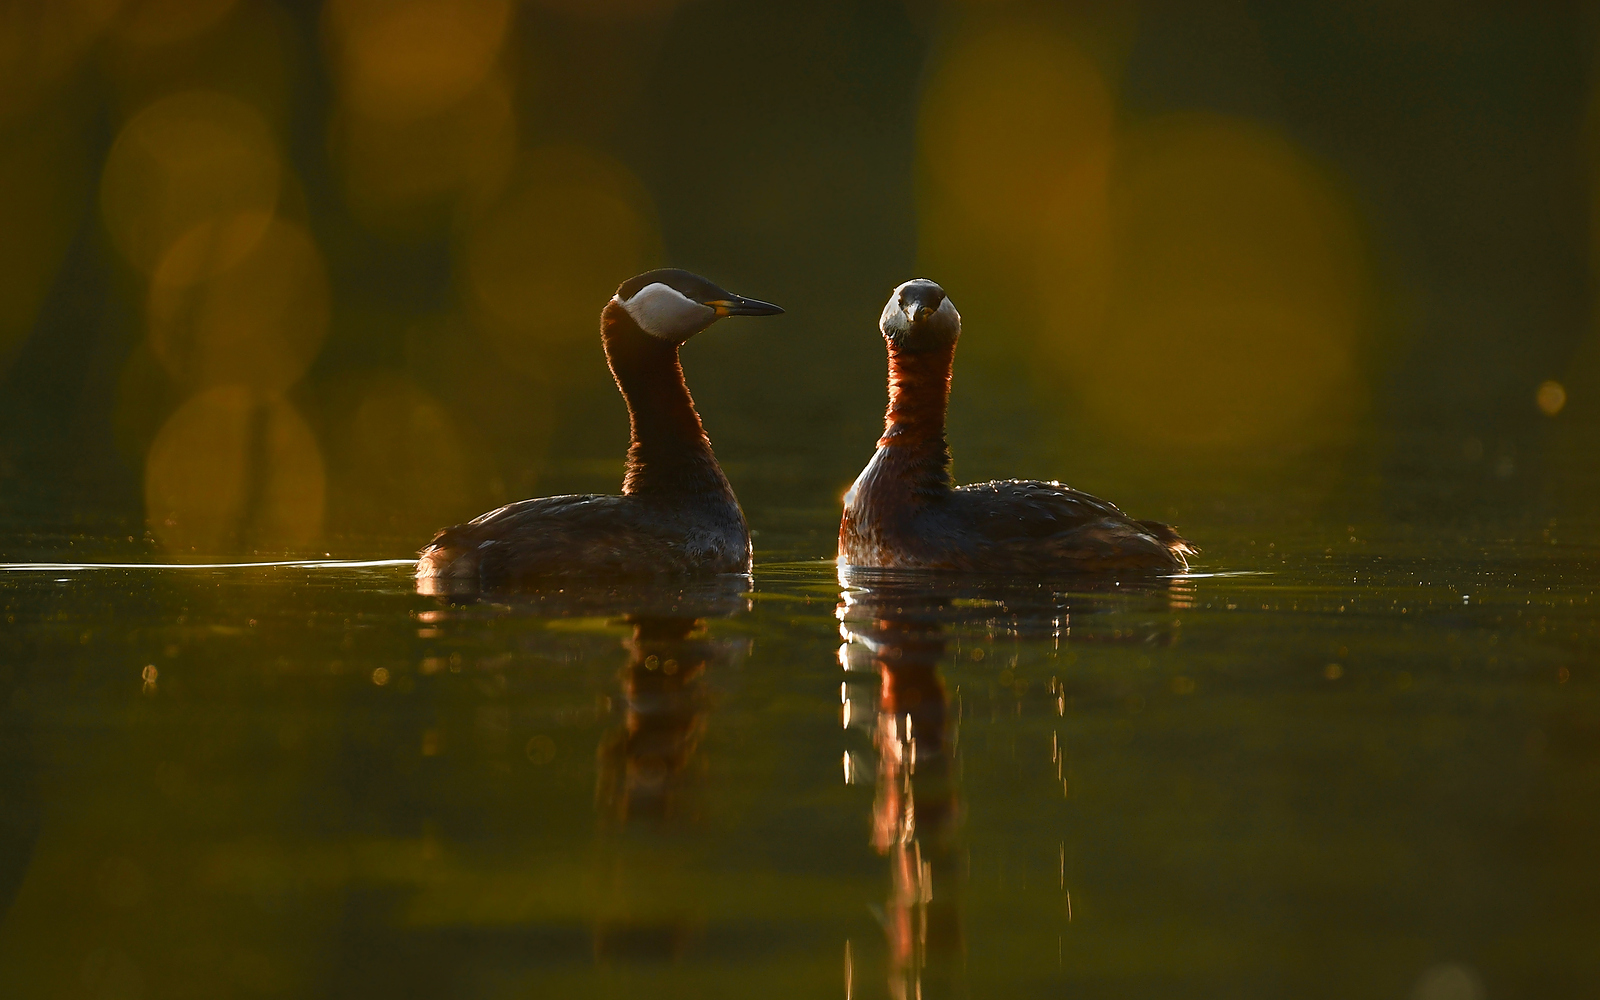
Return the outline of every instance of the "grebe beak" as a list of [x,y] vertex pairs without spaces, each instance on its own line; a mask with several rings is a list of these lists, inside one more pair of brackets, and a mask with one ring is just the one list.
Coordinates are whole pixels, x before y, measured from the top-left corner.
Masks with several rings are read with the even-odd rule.
[[784,313],[784,309],[772,303],[731,294],[726,298],[707,301],[702,304],[713,309],[719,318],[733,315],[756,316],[774,315]]
[[938,312],[947,299],[942,289],[930,282],[910,282],[900,290],[899,306],[910,324],[915,324]]

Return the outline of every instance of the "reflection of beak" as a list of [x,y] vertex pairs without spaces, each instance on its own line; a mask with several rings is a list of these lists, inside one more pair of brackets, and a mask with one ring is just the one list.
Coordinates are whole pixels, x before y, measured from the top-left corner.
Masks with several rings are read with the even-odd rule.
[[735,315],[762,316],[780,314],[784,312],[782,308],[772,303],[730,294],[729,298],[708,301],[703,304],[713,309],[718,317]]

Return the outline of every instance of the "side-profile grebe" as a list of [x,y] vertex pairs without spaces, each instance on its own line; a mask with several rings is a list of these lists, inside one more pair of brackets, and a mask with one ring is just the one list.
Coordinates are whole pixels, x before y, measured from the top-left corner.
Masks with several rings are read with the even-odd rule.
[[1049,574],[1127,569],[1170,570],[1187,568],[1186,556],[1197,551],[1168,524],[1132,519],[1112,504],[1055,482],[1010,480],[952,487],[946,421],[953,358],[961,328],[960,316],[939,284],[916,278],[896,288],[879,319],[887,343],[889,399],[885,429],[874,455],[846,495],[837,551],[840,566],[862,568],[934,569],[997,574]]
[[751,550],[748,529],[737,500],[718,463],[687,388],[679,360],[679,346],[724,315],[764,316],[784,312],[777,305],[732,294],[702,277],[678,269],[658,269],[624,281],[601,312],[601,333],[608,364],[629,410],[631,437],[621,495],[571,495],[525,500],[491,511],[468,523],[441,530],[419,556],[416,573],[420,586],[454,579],[491,585],[560,577],[637,577],[750,572]]

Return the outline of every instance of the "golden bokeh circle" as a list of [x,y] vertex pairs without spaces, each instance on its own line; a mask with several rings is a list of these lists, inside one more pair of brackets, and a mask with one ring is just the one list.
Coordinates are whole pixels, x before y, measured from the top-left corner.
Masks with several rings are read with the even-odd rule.
[[1559,414],[1565,407],[1567,403],[1567,391],[1561,383],[1553,380],[1547,380],[1539,385],[1535,395],[1536,405],[1545,415],[1553,417]]
[[152,273],[174,242],[204,222],[248,212],[269,215],[276,209],[281,180],[281,166],[276,142],[262,116],[250,105],[216,91],[196,90],[164,97],[143,109],[124,126],[111,147],[101,178],[101,207],[113,242],[131,263]]
[[393,121],[435,115],[466,97],[486,80],[495,66],[513,14],[509,0],[332,0],[325,10],[325,21],[342,86],[342,97],[352,111],[365,117]]
[[312,544],[321,532],[325,485],[322,457],[315,436],[291,404],[279,397],[261,397],[245,386],[218,386],[196,395],[171,415],[153,441],[145,461],[146,522],[161,544],[170,550],[208,556],[250,552],[295,550]]
[[[285,390],[303,374],[320,349],[329,321],[329,287],[321,256],[305,229],[280,219],[261,220],[248,216],[213,224],[176,242],[157,270],[151,285],[148,308],[148,340],[151,350],[175,383],[190,390],[225,384],[247,385],[263,395]],[[259,223],[261,234],[241,257],[230,233],[253,234]],[[207,265],[207,261],[238,257],[229,267]],[[195,280],[196,271],[209,275]]]
[[189,229],[170,244],[151,275],[153,285],[167,289],[181,289],[230,269],[249,257],[277,220],[271,213],[256,208],[211,217]]
[[1108,422],[1160,441],[1241,449],[1271,442],[1329,442],[1347,435],[1360,404],[1356,356],[1368,310],[1365,250],[1352,212],[1319,169],[1287,140],[1261,126],[1216,116],[1184,115],[1155,121],[1124,138],[1111,196],[1112,228],[1108,311],[1104,330],[1053,329],[1089,405]]
[[383,375],[364,388],[346,427],[333,507],[342,530],[353,533],[377,531],[399,537],[424,537],[438,526],[474,513],[467,481],[468,467],[462,438],[450,413],[432,395],[410,380],[398,375]]
[[[1039,245],[1033,308],[1045,370],[1084,404],[1100,432],[1158,445],[1244,452],[1267,445],[1336,443],[1348,437],[1362,406],[1358,357],[1370,307],[1366,255],[1353,211],[1323,172],[1291,143],[1263,126],[1212,115],[1176,115],[1154,120],[1120,134],[1106,197],[1106,226],[1087,240],[1044,239]],[[1071,169],[1063,168],[1064,184],[1073,185]]]
[[1039,25],[1017,24],[999,27],[963,40],[945,56],[932,77],[924,97],[919,122],[919,140],[926,176],[944,210],[957,212],[965,225],[1007,239],[1042,230],[1051,217],[1086,200],[1102,199],[1112,151],[1113,104],[1110,91],[1097,65],[1068,38]]
[[332,146],[343,170],[346,198],[355,214],[368,224],[382,228],[413,226],[419,210],[435,204],[481,209],[502,191],[515,159],[517,126],[509,88],[503,80],[492,80],[443,112],[424,117],[396,120],[375,119],[347,112],[336,115],[332,128]]
[[584,147],[555,146],[536,150],[521,167],[507,195],[478,221],[467,238],[463,256],[465,285],[499,351],[521,367],[537,369],[549,348],[596,336],[600,310],[622,280],[648,268],[659,255],[659,240],[647,194],[636,178],[622,164]]

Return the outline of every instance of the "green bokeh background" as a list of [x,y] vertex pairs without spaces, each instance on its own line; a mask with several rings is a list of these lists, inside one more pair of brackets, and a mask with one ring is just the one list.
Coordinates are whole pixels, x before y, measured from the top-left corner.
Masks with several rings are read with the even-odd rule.
[[[1598,419],[1591,248],[1593,13],[1587,5],[1215,4],[884,2],[523,3],[512,8],[492,61],[521,163],[557,145],[620,167],[654,236],[644,262],[680,265],[788,307],[780,320],[720,324],[686,349],[686,369],[718,451],[760,530],[765,509],[833,502],[870,452],[882,401],[882,356],[873,321],[889,288],[920,272],[944,282],[967,318],[951,422],[960,478],[1030,475],[1064,479],[1134,507],[1203,522],[1293,502],[1381,520],[1505,513],[1537,519],[1589,512],[1586,470]],[[0,401],[0,501],[15,526],[33,529],[91,519],[144,528],[148,448],[195,387],[166,373],[149,352],[148,282],[110,239],[100,190],[111,144],[137,113],[170,94],[199,88],[235,97],[260,113],[282,150],[279,215],[308,232],[328,278],[328,324],[313,360],[282,394],[313,436],[327,486],[311,528],[280,538],[256,508],[226,507],[219,549],[403,554],[434,526],[520,496],[615,487],[626,422],[587,327],[542,340],[524,332],[513,364],[474,308],[467,259],[473,227],[507,216],[505,180],[480,205],[449,191],[361,209],[338,136],[349,95],[337,19],[317,5],[239,1],[193,17],[148,4],[17,5],[4,24],[10,84],[3,120],[6,282]],[[1033,113],[994,73],[962,92],[1008,128],[987,152],[947,119],[928,89],[973,40],[1038,36],[1087,61],[1120,136],[1191,120],[1274,144],[1304,170],[1353,239],[1345,262],[1360,274],[1359,318],[1340,333],[1350,375],[1326,421],[1311,404],[1280,432],[1197,444],[1130,419],[1151,406],[1132,391],[1125,411],[1083,400],[1108,379],[1154,386],[1176,343],[1224,365],[1216,399],[1305,375],[1211,345],[1179,319],[1148,345],[1120,350],[1117,327],[1063,365],[1044,362],[1049,339],[1078,328],[1049,283],[1077,281],[1076,266],[1022,248],[1010,258],[941,225],[946,211],[931,161],[971,155],[1001,183]],[[449,429],[444,436],[395,430],[375,458],[352,453],[349,428],[372,385],[388,385]],[[1221,250],[1270,259],[1251,226],[1248,190],[1205,221]],[[1534,401],[1546,379],[1562,384],[1567,405],[1551,418]],[[1293,359],[1303,337],[1295,317],[1269,338]],[[604,297],[585,291],[571,315],[595,316]],[[1201,261],[1214,252],[1202,238],[1173,251]],[[259,453],[244,464],[269,481],[278,474]],[[405,408],[381,411],[384,426],[404,424]],[[602,290],[628,275],[585,275]]]
[[[1595,8],[1581,3],[695,0],[37,0],[0,6],[0,559],[157,563],[295,555],[408,557],[436,528],[516,497],[617,488],[628,427],[594,333],[608,291],[637,269],[671,263],[788,308],[783,317],[718,323],[683,351],[690,385],[757,537],[754,594],[703,610],[712,653],[673,787],[693,806],[673,822],[612,823],[599,788],[633,712],[632,614],[663,597],[444,606],[412,592],[409,567],[53,568],[0,575],[0,983],[29,996],[817,996],[1059,996],[1580,996],[1593,989],[1599,739],[1594,689],[1600,353],[1595,324]],[[870,455],[883,409],[883,353],[874,322],[891,287],[919,273],[944,283],[965,318],[950,418],[958,478],[1056,477],[1182,527],[1205,550],[1195,575],[1147,588],[929,590],[899,604],[840,589],[830,559],[840,494]],[[886,757],[870,726],[882,677],[863,641],[909,608],[946,695],[956,775],[915,778],[920,804],[959,801],[956,819],[918,832],[937,865],[934,900],[965,929],[903,969],[889,961],[894,866],[869,844]],[[841,698],[869,721],[841,728]]]

